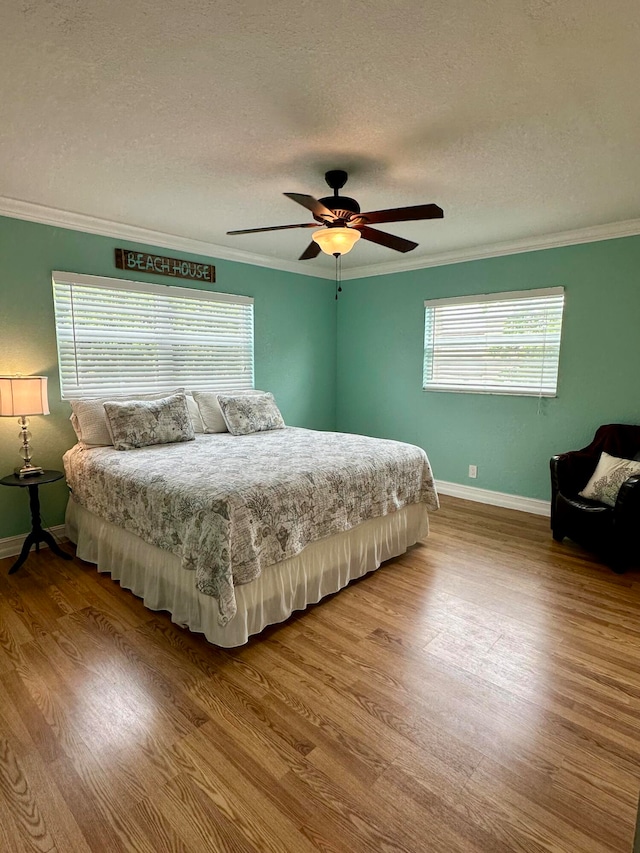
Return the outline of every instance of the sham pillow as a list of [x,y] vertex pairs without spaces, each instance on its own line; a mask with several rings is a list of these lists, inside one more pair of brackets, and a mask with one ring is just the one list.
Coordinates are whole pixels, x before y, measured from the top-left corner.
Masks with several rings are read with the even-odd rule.
[[218,402],[229,432],[236,436],[258,432],[284,428],[286,425],[271,393],[256,395],[218,395]]
[[104,408],[104,403],[110,401],[153,400],[184,392],[183,387],[174,390],[144,394],[135,394],[94,399],[82,399],[70,401],[72,412],[70,419],[79,441],[86,447],[107,446],[112,444],[111,437]]
[[128,450],[152,445],[173,443],[194,440],[195,436],[193,425],[190,417],[185,394],[179,394],[157,400],[109,401],[103,404],[115,450]]
[[218,393],[224,393],[228,396],[262,395],[266,393],[258,390],[250,389],[246,390],[223,392],[208,392],[194,391],[193,395],[197,403],[204,426],[204,433],[208,434],[223,433],[228,431],[227,426],[218,401]]
[[621,485],[631,476],[640,474],[640,462],[613,456],[602,452],[594,473],[583,490],[579,492],[580,496],[601,502],[614,508]]

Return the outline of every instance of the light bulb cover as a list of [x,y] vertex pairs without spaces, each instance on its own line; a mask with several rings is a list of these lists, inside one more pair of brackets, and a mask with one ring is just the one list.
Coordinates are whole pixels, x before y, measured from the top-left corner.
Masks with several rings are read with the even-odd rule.
[[318,244],[323,252],[330,255],[338,254],[343,255],[349,252],[360,238],[361,234],[357,229],[345,227],[325,227],[315,232],[311,235],[313,240]]

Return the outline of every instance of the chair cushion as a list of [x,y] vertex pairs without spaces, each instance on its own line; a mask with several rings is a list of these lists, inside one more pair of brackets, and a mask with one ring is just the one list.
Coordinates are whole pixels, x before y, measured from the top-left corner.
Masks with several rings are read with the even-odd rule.
[[602,452],[595,470],[585,487],[579,492],[580,496],[606,504],[614,508],[622,484],[631,476],[640,474],[640,462],[609,455],[608,453]]

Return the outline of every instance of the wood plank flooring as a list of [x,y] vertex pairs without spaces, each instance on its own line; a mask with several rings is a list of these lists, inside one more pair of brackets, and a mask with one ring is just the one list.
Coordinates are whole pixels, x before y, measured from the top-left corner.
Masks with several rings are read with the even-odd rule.
[[546,519],[444,497],[428,540],[372,575],[234,651],[222,651],[146,609],[137,598],[77,559],[68,564],[43,551],[30,557],[18,575],[6,576],[11,560],[0,561],[0,851],[77,853],[86,851],[344,853],[630,853],[640,784],[640,572],[617,577],[570,542],[554,543]]

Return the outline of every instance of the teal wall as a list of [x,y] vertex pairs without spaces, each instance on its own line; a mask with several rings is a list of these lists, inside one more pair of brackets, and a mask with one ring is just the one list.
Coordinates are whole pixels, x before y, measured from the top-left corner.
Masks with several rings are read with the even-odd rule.
[[[548,458],[554,453],[586,445],[599,424],[615,422],[640,423],[640,237],[632,237],[350,281],[346,282],[338,311],[337,429],[417,443],[428,452],[437,479],[541,499],[549,499]],[[555,286],[565,286],[565,307],[557,399],[422,391],[424,299]],[[478,479],[468,479],[468,464],[478,464]]]
[[[68,420],[70,407],[59,399],[51,278],[52,269],[127,278],[142,277],[114,269],[115,245],[216,263],[216,290],[255,297],[255,343],[256,387],[274,391],[288,424],[356,432],[414,442],[427,450],[437,479],[535,498],[548,499],[548,458],[552,453],[585,445],[599,424],[609,422],[640,423],[640,236],[344,282],[336,313],[332,281],[165,250],[156,247],[0,217],[0,372],[49,375],[51,416],[32,418],[34,459],[45,467],[60,468],[62,455],[76,440]],[[422,391],[423,301],[428,298],[525,289],[564,285],[566,300],[557,398],[551,399]],[[29,527],[27,495],[12,489],[0,488],[0,538],[24,533]],[[0,421],[0,476],[10,472],[18,461],[18,424],[3,417]],[[48,525],[61,524],[67,495],[63,482],[41,489],[43,516]],[[467,478],[468,464],[478,464],[478,479]],[[142,276],[144,280],[168,283],[166,277]]]
[[[32,417],[34,463],[61,470],[63,453],[76,441],[69,421],[70,405],[60,400],[51,280],[52,270],[154,281],[196,287],[192,282],[142,274],[130,274],[114,268],[114,247],[119,246],[216,264],[216,284],[211,289],[254,297],[256,388],[272,390],[288,424],[323,429],[335,428],[336,308],[332,283],[327,280],[224,261],[14,219],[0,218],[0,374],[39,374],[48,375],[51,416]],[[27,495],[21,490],[0,487],[0,538],[24,533],[30,528]],[[0,476],[10,473],[19,461],[18,424],[13,418],[0,418]],[[67,491],[62,482],[40,489],[43,518],[48,525],[62,523]]]

